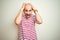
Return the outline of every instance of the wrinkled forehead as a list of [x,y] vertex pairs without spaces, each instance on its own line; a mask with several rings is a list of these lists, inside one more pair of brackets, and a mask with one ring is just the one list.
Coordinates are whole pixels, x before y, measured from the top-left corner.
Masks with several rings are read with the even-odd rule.
[[32,9],[32,5],[29,3],[25,4],[24,10],[25,9]]
[[30,5],[28,6],[32,6],[32,4],[30,3],[26,3],[25,6]]

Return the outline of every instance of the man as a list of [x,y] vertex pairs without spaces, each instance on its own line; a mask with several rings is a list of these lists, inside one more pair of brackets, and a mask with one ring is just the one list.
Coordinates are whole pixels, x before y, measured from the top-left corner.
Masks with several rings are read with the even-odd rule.
[[[28,3],[24,3],[22,7],[19,12],[19,13],[16,18],[15,21],[15,23],[19,26],[18,29],[18,40],[37,40],[37,38],[35,28],[35,23],[40,24],[42,23],[42,21],[41,17],[38,13],[37,9],[33,9],[35,8],[31,5],[33,4]],[[34,11],[35,15],[32,14]]]

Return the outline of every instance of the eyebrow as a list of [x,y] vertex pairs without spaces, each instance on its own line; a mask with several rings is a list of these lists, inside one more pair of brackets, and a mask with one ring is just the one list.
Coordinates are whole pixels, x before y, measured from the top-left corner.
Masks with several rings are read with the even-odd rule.
[[[33,10],[33,9],[34,8],[30,9]],[[24,10],[25,10],[25,9],[24,8]]]

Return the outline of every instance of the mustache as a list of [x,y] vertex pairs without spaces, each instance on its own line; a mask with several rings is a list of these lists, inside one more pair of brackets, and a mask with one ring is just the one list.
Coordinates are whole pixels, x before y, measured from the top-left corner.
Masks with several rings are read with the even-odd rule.
[[32,14],[25,14],[26,16],[30,16]]

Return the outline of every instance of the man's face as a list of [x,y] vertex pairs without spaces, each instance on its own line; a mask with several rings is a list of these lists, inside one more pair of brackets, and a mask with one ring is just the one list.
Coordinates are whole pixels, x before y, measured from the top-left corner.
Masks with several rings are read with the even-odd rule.
[[24,9],[24,13],[26,16],[30,16],[32,13],[32,6],[28,4],[26,5],[25,5]]

